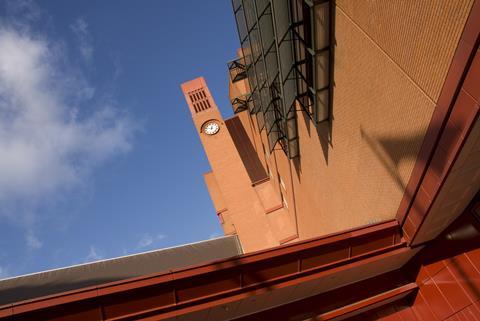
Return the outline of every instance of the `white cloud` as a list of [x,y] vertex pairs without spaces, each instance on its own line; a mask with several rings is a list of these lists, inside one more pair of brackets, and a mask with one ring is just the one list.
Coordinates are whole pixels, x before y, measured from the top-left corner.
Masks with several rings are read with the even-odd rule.
[[87,256],[85,257],[84,261],[85,263],[90,262],[97,261],[103,259],[103,256],[98,253],[98,249],[94,246],[90,246],[89,252]]
[[79,42],[79,49],[82,56],[85,60],[90,61],[92,57],[93,53],[92,38],[90,34],[88,24],[84,18],[79,17],[69,26],[77,38]]
[[150,235],[146,235],[142,237],[138,243],[138,247],[141,248],[147,247],[151,245],[154,241],[153,237]]
[[94,88],[70,69],[62,68],[62,56],[54,42],[25,30],[20,31],[10,26],[0,25],[0,216],[6,216],[25,225],[27,245],[31,248],[39,248],[43,244],[33,233],[38,208],[50,204],[67,192],[82,184],[94,168],[115,156],[130,151],[136,124],[129,117],[120,111],[110,99],[100,104],[90,101]]
[[28,231],[26,236],[27,246],[32,249],[38,249],[42,247],[43,245],[43,243],[34,235],[32,231]]
[[166,235],[162,234],[152,235],[148,233],[145,233],[140,239],[137,245],[137,248],[140,249],[152,246],[155,243],[166,238]]

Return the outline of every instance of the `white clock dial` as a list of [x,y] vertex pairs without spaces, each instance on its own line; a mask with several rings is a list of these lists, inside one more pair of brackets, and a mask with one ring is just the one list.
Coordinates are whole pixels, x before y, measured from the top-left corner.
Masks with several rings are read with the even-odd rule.
[[213,135],[217,133],[218,132],[220,128],[218,123],[214,121],[208,121],[203,127],[203,132],[208,135]]

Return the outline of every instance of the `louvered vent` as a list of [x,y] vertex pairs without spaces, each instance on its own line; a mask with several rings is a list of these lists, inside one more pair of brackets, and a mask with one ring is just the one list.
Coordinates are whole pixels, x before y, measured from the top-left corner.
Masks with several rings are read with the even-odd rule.
[[205,93],[204,89],[200,87],[200,89],[195,90],[188,93],[190,99],[195,111],[195,113],[199,113],[200,112],[211,108],[211,104],[208,98]]

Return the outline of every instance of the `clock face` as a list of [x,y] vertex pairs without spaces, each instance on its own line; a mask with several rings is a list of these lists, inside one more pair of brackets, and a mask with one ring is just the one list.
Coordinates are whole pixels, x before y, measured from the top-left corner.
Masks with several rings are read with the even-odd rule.
[[208,135],[212,135],[216,134],[219,130],[220,128],[219,124],[215,121],[208,121],[203,127],[203,132]]

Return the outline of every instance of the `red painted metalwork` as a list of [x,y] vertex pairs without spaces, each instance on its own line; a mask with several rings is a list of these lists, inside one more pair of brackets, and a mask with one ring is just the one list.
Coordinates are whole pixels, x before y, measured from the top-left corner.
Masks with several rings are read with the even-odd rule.
[[[255,305],[255,300],[271,293],[280,293],[280,303],[285,306],[276,309],[268,306],[269,312],[259,313],[252,309],[248,320],[269,313],[284,317],[288,311],[312,315],[325,320],[343,319],[360,312],[353,320],[363,320],[367,315],[372,317],[364,320],[413,320],[412,315],[423,321],[465,318],[476,311],[480,297],[480,233],[474,234],[479,228],[472,230],[467,227],[480,223],[473,218],[472,212],[477,203],[439,239],[425,249],[405,268],[398,270],[405,261],[395,258],[412,252],[400,238],[398,222],[393,221],[346,232],[275,248],[213,263],[79,290],[17,303],[0,307],[0,320],[73,320],[215,320],[215,315],[225,315],[229,307],[236,308],[242,301],[246,306]],[[419,291],[410,310],[402,303],[390,304],[415,290],[418,284]],[[291,298],[289,293],[293,290],[305,293],[307,299],[285,305],[284,296]],[[323,292],[304,291],[321,286]],[[372,312],[366,311],[388,304]],[[417,285],[410,283],[415,279]]]
[[344,319],[347,321],[372,321],[376,320],[387,321],[429,321],[429,319],[421,319],[417,317],[413,310],[410,306],[409,300],[405,299],[401,299],[396,301],[392,303],[356,316],[352,318]]
[[442,320],[455,321],[480,321],[480,222],[474,218],[474,211],[480,204],[478,200],[472,203],[459,220],[455,223],[437,239],[418,254],[402,271],[409,275],[408,279],[415,281],[419,288],[417,295],[405,301],[401,301],[377,309],[348,320],[356,321],[369,320],[416,321],[438,321]]
[[[427,235],[416,239],[428,215],[431,208],[447,178],[480,112],[480,103],[478,99],[478,87],[473,84],[477,79],[480,72],[480,55],[478,51],[480,39],[480,1],[475,1],[460,41],[432,119],[410,180],[397,214],[397,219],[403,223],[402,228],[406,238],[412,246],[420,244],[432,238]],[[443,222],[447,225],[451,220],[448,212]],[[436,225],[440,224],[440,218],[436,218]]]
[[285,320],[302,320],[306,319],[317,320],[333,320],[340,317],[345,318],[362,313],[379,305],[383,305],[400,299],[412,293],[417,289],[417,285],[408,281],[399,271],[394,271],[379,276],[362,281],[325,293],[287,304],[258,313],[235,319],[235,321]]
[[112,320],[147,319],[151,317],[158,320],[207,309],[271,290],[298,284],[344,271],[409,251],[405,242],[400,240],[399,227],[396,221],[383,223],[315,239],[253,253],[196,267],[183,269],[161,274],[121,281],[12,304],[0,308],[0,320],[8,316],[12,320],[48,320],[54,316],[58,320]]
[[[437,104],[415,164],[397,213],[397,220],[403,225],[408,237],[412,238],[419,225],[425,216],[425,212],[429,205],[440,188],[440,182],[427,171],[432,165],[434,154],[440,142],[441,136],[452,135],[446,132],[448,119],[456,101],[467,73],[477,50],[480,34],[480,0],[475,0],[461,36],[459,43],[439,97]],[[457,151],[447,147],[446,153],[438,153],[436,161],[441,161],[440,156],[447,157],[450,162],[455,155]],[[471,90],[474,78],[465,83]],[[447,142],[449,146],[455,146],[455,143]],[[421,187],[429,193],[422,193]],[[457,110],[457,114],[463,111]]]

